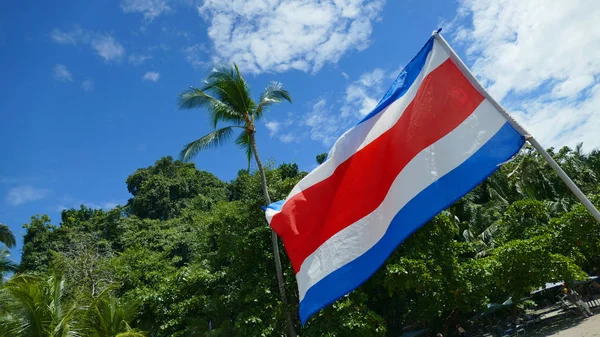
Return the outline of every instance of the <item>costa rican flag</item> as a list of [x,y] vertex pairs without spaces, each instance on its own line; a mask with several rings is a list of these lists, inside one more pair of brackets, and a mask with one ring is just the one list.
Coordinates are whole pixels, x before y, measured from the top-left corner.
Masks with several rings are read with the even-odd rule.
[[281,237],[297,278],[300,303],[299,314],[303,324],[316,312],[358,287],[377,271],[396,247],[412,233],[444,209],[466,194],[518,152],[526,138],[513,127],[500,106],[489,97],[442,38],[436,32],[401,73],[374,110],[341,136],[330,151],[327,160],[298,183],[285,200],[271,204],[266,209],[266,217],[273,230]]

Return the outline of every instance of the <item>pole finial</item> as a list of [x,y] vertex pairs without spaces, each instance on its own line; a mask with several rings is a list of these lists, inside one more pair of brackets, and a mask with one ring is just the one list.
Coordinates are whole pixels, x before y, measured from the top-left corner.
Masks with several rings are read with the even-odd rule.
[[440,33],[442,30],[442,28],[438,28],[438,29],[433,31],[432,35],[436,35]]

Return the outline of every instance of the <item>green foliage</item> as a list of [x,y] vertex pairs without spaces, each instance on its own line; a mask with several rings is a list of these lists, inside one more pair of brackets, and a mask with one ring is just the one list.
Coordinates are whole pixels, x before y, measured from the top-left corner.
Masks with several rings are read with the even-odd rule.
[[555,282],[577,280],[585,278],[583,271],[569,258],[559,254],[551,254],[551,239],[549,235],[542,235],[529,239],[515,240],[508,242],[496,250],[494,257],[498,264],[495,274],[496,286],[517,300],[527,295],[536,288],[542,287],[548,282]]
[[42,278],[26,275],[20,275],[14,277],[4,285],[0,291],[0,306],[2,310],[0,317],[0,330],[8,336],[30,336],[53,337],[81,336],[81,331],[77,326],[76,318],[81,308],[74,303],[70,304],[66,297],[64,278],[58,275],[52,275],[46,278]]
[[64,240],[56,240],[52,238],[59,235],[53,235],[56,227],[50,223],[51,219],[46,215],[38,216],[31,216],[31,222],[22,226],[25,230],[23,252],[19,269],[20,272],[28,271],[29,272],[45,272],[50,261],[50,251],[59,251],[64,245]]
[[489,261],[468,259],[462,256],[470,250],[464,244],[453,240],[458,234],[458,230],[449,217],[444,215],[439,215],[407,239],[388,261],[384,278],[384,287],[402,307],[402,322],[418,321],[425,322],[430,326],[443,324],[447,315],[458,308],[467,312],[481,307],[485,300],[486,287],[490,284]]
[[3,243],[7,248],[11,248],[15,246],[16,244],[16,239],[14,235],[8,227],[7,225],[0,223],[0,243]]
[[154,166],[138,170],[127,178],[127,189],[134,196],[129,201],[128,206],[132,214],[141,218],[145,218],[166,220],[180,215],[182,210],[192,204],[197,204],[203,206],[204,210],[210,209],[213,203],[225,200],[225,185],[212,174],[196,170],[194,164],[175,161],[170,157],[165,157],[156,162]]
[[[15,272],[17,269],[17,265],[12,261],[8,259],[10,255],[8,250],[0,246],[0,286],[4,280],[4,276],[6,273]],[[7,225],[0,223],[0,243],[4,244],[8,248],[14,247],[16,244],[16,239],[14,235]]]
[[548,223],[550,219],[547,207],[543,202],[529,199],[524,199],[511,204],[507,209],[502,218],[501,222],[503,239],[507,241],[522,239],[528,239],[548,232]]
[[104,337],[127,336],[128,334],[132,336],[145,336],[141,332],[133,331],[129,325],[138,311],[138,304],[134,301],[124,304],[120,303],[119,299],[106,294],[101,294],[99,297],[92,300],[85,314],[84,326],[86,330],[86,335],[96,337]]
[[137,306],[132,302],[127,305],[120,304],[118,299],[109,295],[107,290],[95,298],[87,298],[83,296],[69,296],[67,289],[67,282],[61,274],[56,272],[46,277],[38,277],[27,275],[15,276],[0,289],[0,336],[65,337],[82,336],[114,337],[122,333],[136,333],[141,336],[145,335],[132,329],[129,325],[137,311]]
[[[286,330],[284,310],[278,291],[268,226],[264,223],[262,183],[261,174],[243,169],[233,181],[225,182],[188,164],[165,157],[149,167],[137,170],[126,181],[132,196],[128,204],[109,211],[95,210],[84,207],[62,211],[59,225],[53,225],[47,216],[34,216],[25,226],[24,251],[17,275],[0,288],[0,336],[51,336],[33,329],[86,336],[283,336]],[[597,270],[600,265],[600,226],[582,205],[578,204],[537,154],[527,149],[443,213],[437,216],[403,242],[375,275],[359,288],[316,314],[305,327],[296,326],[302,336],[374,336],[401,335],[405,329],[431,328],[439,332],[480,312],[489,303],[501,303],[511,296],[516,307],[531,304],[518,302],[532,290],[552,281],[573,281]],[[585,154],[566,148],[553,154],[596,204],[600,204],[597,176],[600,168],[600,151]],[[271,163],[264,169],[268,192],[276,200],[282,200],[305,174],[294,164],[286,163],[276,166]],[[297,312],[298,301],[293,269],[284,255],[282,262],[286,288],[293,312]],[[5,251],[0,253],[0,263],[7,260]],[[228,104],[250,104],[236,99]],[[220,113],[227,115],[228,106]]]
[[116,337],[145,337],[146,335],[142,333],[134,331],[127,331],[129,332],[125,332],[117,334]]
[[5,274],[17,271],[17,264],[10,260],[9,258],[10,254],[9,254],[8,250],[2,248],[1,250],[0,248],[0,285],[3,283]]
[[[583,205],[576,204],[571,210],[560,217],[552,219],[551,224],[553,236],[553,250],[558,253],[568,256],[589,272],[595,271],[600,265],[600,225],[587,210]],[[600,199],[597,195],[593,195],[592,198],[596,205],[600,205]]]
[[324,163],[327,158],[328,154],[327,153],[324,153],[320,154],[316,156],[316,160],[319,165],[323,163]]

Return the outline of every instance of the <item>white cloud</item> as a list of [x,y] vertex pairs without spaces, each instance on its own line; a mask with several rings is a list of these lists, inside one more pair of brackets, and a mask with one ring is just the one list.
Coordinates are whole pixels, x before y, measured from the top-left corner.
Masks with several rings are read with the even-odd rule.
[[314,104],[304,124],[310,128],[310,136],[312,140],[321,141],[324,145],[328,146],[332,145],[337,138],[341,135],[341,132],[345,127],[346,122],[341,117],[338,113],[334,112],[333,108],[327,104],[327,100],[324,97]]
[[347,73],[343,72],[341,74],[347,81],[349,79],[349,75]]
[[236,62],[244,71],[258,73],[267,71],[282,72],[292,69],[315,72],[319,70],[324,64],[337,62],[341,56],[350,50],[363,50],[368,46],[373,23],[378,17],[386,0],[233,0],[229,1],[215,0],[205,0],[202,6],[198,8],[199,13],[209,24],[208,35],[213,42],[214,52],[213,62]]
[[92,80],[85,80],[82,82],[82,86],[83,90],[84,90],[88,92],[92,91],[94,87],[94,84]]
[[115,202],[104,202],[99,204],[95,203],[84,203],[87,207],[95,209],[109,210],[119,205],[119,203]]
[[34,201],[42,199],[47,195],[48,191],[44,189],[35,188],[29,185],[21,185],[13,188],[9,191],[5,199],[9,204],[13,206],[17,206],[27,202]]
[[196,44],[187,47],[183,49],[186,59],[194,68],[198,68],[204,66],[208,64],[207,59],[207,52],[206,47],[202,44]]
[[467,46],[468,60],[474,60],[471,68],[496,99],[503,100],[504,104],[523,125],[546,146],[572,146],[581,141],[587,150],[600,147],[600,137],[597,132],[600,128],[600,116],[597,112],[600,106],[600,57],[600,30],[591,28],[597,26],[600,15],[600,8],[594,0],[556,1],[534,0],[527,1],[507,0],[492,2],[481,0],[463,0],[460,5],[459,20],[467,20],[467,24],[459,25],[454,40]]
[[277,121],[265,121],[265,126],[269,131],[270,137],[279,139],[282,143],[297,142],[304,136],[308,136],[313,140],[321,142],[326,146],[331,146],[335,140],[372,110],[383,95],[388,86],[392,83],[397,73],[378,68],[360,75],[358,80],[350,82],[343,92],[343,97],[340,102],[330,103],[326,98],[322,98],[312,104],[308,113],[300,117],[290,113],[285,122]]
[[265,126],[269,131],[269,137],[274,138],[280,139],[279,140],[284,143],[290,143],[298,140],[298,137],[291,132],[287,132],[283,133],[283,130],[289,129],[293,124],[296,124],[292,118],[292,114],[288,114],[288,118],[285,122],[269,121],[265,121]]
[[[80,205],[84,205],[89,208],[94,209],[110,210],[111,209],[121,204],[118,202],[111,201],[107,202],[97,203],[82,201],[81,200],[76,202],[70,203],[73,206],[65,206],[65,204],[61,204],[54,209],[58,212],[62,212],[63,210],[67,210],[72,208],[79,209]],[[72,198],[67,198],[70,199]]]
[[[343,97],[340,103],[332,104],[328,102],[327,98],[322,98],[313,103],[307,115],[298,118],[290,114],[285,122],[275,121],[265,121],[265,126],[269,131],[270,137],[279,139],[282,143],[287,143],[297,141],[306,134],[313,140],[321,142],[326,146],[330,146],[347,130],[369,113],[376,105],[378,101],[384,94],[387,87],[393,83],[393,79],[397,76],[399,72],[392,72],[379,68],[363,74],[356,80],[349,83],[343,92]],[[294,130],[290,130],[293,126]]]
[[297,137],[295,136],[291,133],[289,133],[279,136],[280,141],[287,144],[293,142],[297,140]]
[[139,13],[143,14],[145,20],[149,21],[153,20],[162,14],[170,12],[172,10],[165,0],[121,0],[121,9],[126,13]]
[[377,68],[372,71],[365,73],[356,81],[347,86],[345,94],[344,103],[341,109],[342,115],[356,117],[357,119],[366,115],[375,107],[380,97],[383,96],[384,90],[383,85],[386,84],[391,84],[391,80],[387,83],[385,82],[391,78],[391,74],[380,68]]
[[85,42],[85,41],[89,40],[89,33],[81,29],[80,27],[76,26],[74,29],[68,32],[60,30],[55,28],[52,33],[51,36],[54,41],[59,44],[68,44],[75,45],[81,42]]
[[65,65],[60,64],[56,64],[53,68],[53,75],[56,80],[64,82],[72,82],[72,75]]
[[130,54],[128,58],[128,62],[133,65],[140,65],[144,63],[148,60],[152,58],[152,57],[148,55],[134,54]]
[[98,55],[102,57],[106,62],[117,61],[121,60],[125,54],[125,49],[113,36],[109,35],[100,35],[91,40],[91,47],[96,51]]
[[142,79],[145,81],[157,82],[159,80],[160,76],[161,75],[157,72],[147,72],[143,75]]
[[89,208],[95,209],[99,209],[108,210],[113,208],[119,205],[124,203],[124,201],[116,199],[111,200],[102,202],[92,202],[70,196],[71,195],[65,195],[60,198],[58,206],[55,207],[55,210],[59,212],[63,210],[72,208],[79,209],[80,205],[84,205]]
[[269,121],[271,122],[266,122],[265,125],[269,131],[270,132],[270,136],[273,137],[279,131],[280,127],[280,123],[279,122]]
[[79,27],[77,27],[70,31],[63,31],[55,28],[52,33],[52,38],[56,44],[66,44],[75,45],[79,43],[89,44],[92,49],[107,62],[116,61],[120,61],[125,55],[125,49],[111,34],[99,34],[84,30]]
[[147,47],[149,51],[153,51],[158,50],[166,52],[171,48],[166,44],[164,43],[160,43],[158,44]]
[[392,84],[394,78],[398,75],[399,71],[390,71],[378,68],[361,75],[358,80],[353,81],[347,85],[339,110],[328,104],[326,99],[322,99],[315,103],[308,115],[305,124],[310,130],[309,132],[311,139],[322,142],[325,146],[331,146],[338,137],[360,120],[366,115],[371,112],[385,92],[388,86]]
[[169,26],[163,26],[161,29],[164,34],[170,38],[176,37],[177,38],[182,38],[186,40],[191,40],[189,39],[193,36],[192,35],[189,31],[182,30],[178,28]]

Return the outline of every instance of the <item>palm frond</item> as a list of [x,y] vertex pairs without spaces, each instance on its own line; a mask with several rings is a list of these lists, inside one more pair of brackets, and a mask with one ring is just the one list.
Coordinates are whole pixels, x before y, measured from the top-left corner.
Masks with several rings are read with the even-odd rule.
[[14,235],[7,225],[0,223],[0,242],[5,244],[8,248],[13,248],[16,244],[16,239]]
[[135,314],[139,306],[137,302],[130,302],[125,304],[121,303],[118,299],[107,294],[107,292],[103,292],[100,296],[93,301],[90,307],[91,318],[89,325],[89,329],[97,335],[100,336],[112,336],[131,331],[131,329],[128,323],[132,321]]
[[215,101],[211,106],[208,111],[209,115],[213,128],[216,128],[219,122],[228,122],[236,126],[240,126],[246,124],[242,114],[232,109],[220,101]]
[[499,191],[494,188],[490,186],[488,186],[488,191],[487,191],[491,200],[494,201],[498,202],[503,205],[506,206],[507,206],[510,204],[508,200],[503,197],[499,192]]
[[180,154],[181,161],[188,161],[196,155],[201,151],[211,148],[215,148],[219,146],[223,145],[224,142],[230,138],[233,132],[233,126],[229,126],[214,131],[186,145]]
[[250,171],[250,166],[252,158],[253,153],[252,151],[252,147],[250,135],[248,134],[246,130],[244,130],[237,138],[234,143],[239,147],[244,150],[248,161],[248,171]]
[[254,111],[256,105],[250,95],[250,90],[249,86],[240,73],[238,67],[234,63],[234,67],[223,66],[218,69],[214,69],[207,79],[206,81],[206,85],[202,90],[209,92],[214,92],[218,99],[236,111],[243,114],[249,114]]
[[181,93],[178,98],[178,107],[180,110],[198,108],[210,106],[214,101],[218,100],[203,91],[199,89],[194,87],[190,87]]
[[0,284],[2,284],[2,278],[4,273],[9,272],[16,272],[17,268],[18,265],[14,262],[8,259],[9,255],[10,256],[9,252],[5,249],[0,249]]
[[201,90],[197,88],[191,87],[180,94],[178,102],[179,109],[207,108],[213,127],[216,128],[219,121],[223,121],[232,123],[235,125],[243,125],[244,120],[240,112],[237,111],[227,104],[205,92],[207,90]]
[[117,334],[116,337],[146,337],[146,335],[140,332],[131,330],[133,331],[129,331]]
[[493,241],[495,235],[501,228],[501,227],[498,222],[495,222],[487,228],[480,234],[480,238],[485,242],[489,242]]
[[[14,316],[16,323],[10,328],[19,335],[36,336],[46,335],[51,330],[53,330],[52,323],[53,322],[51,300],[53,297],[50,290],[45,286],[45,280],[34,276],[24,275],[20,275],[14,277],[4,285],[1,290],[3,298],[8,299],[3,303],[5,311]],[[3,325],[1,328],[7,328]]]
[[476,238],[474,234],[469,229],[465,229],[462,234],[465,241],[470,242],[476,241]]
[[269,106],[274,104],[279,103],[283,100],[285,100],[292,103],[292,99],[290,93],[286,90],[283,89],[283,85],[279,82],[274,81],[269,84],[265,89],[261,95],[258,105],[256,109],[256,119],[259,119]]

